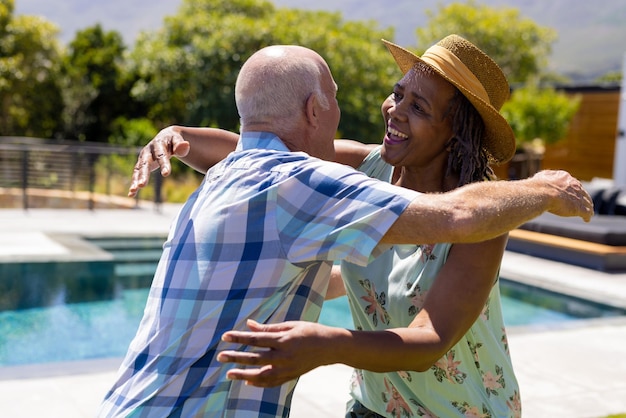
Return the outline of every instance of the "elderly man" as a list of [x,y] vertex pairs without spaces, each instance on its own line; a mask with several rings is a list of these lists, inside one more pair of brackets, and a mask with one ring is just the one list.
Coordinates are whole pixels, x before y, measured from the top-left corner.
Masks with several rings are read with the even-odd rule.
[[334,159],[333,140],[340,114],[335,96],[337,88],[326,62],[314,51],[298,46],[271,46],[258,51],[243,66],[236,82],[236,101],[242,124],[237,150],[207,172],[204,182],[180,210],[169,236],[151,288],[143,320],[123,362],[116,381],[101,406],[99,416],[142,416],[265,417],[288,416],[295,380],[274,388],[259,388],[226,378],[227,367],[216,360],[218,351],[242,348],[219,340],[225,331],[246,328],[247,319],[268,323],[290,320],[317,320],[326,293],[333,260],[345,259],[364,266],[387,243],[474,242],[496,237],[547,210],[560,215],[590,217],[592,213],[591,201],[578,182],[565,172],[546,172],[531,179],[513,183],[497,182],[471,185],[446,194],[426,195],[374,180],[346,166],[324,161]]

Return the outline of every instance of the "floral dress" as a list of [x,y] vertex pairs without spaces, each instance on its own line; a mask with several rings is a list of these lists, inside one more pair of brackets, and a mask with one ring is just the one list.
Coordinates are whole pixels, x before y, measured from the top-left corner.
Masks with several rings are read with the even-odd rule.
[[[369,409],[383,416],[399,417],[521,417],[520,393],[510,358],[501,307],[498,281],[494,277],[494,285],[480,316],[460,341],[426,372],[405,371],[377,373],[357,369],[353,373],[351,384],[351,395]],[[342,263],[342,272],[355,325],[358,330],[381,330],[409,325],[420,310],[428,292],[447,257],[451,244],[444,243],[433,245],[396,245],[377,257],[367,267],[360,267],[346,262]],[[380,148],[376,148],[365,161],[360,170],[372,176],[389,181],[393,168],[380,159]]]

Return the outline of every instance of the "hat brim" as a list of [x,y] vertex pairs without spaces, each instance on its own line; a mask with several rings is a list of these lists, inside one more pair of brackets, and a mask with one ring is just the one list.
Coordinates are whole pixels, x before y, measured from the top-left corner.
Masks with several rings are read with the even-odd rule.
[[498,165],[508,162],[513,156],[515,152],[515,136],[511,127],[504,117],[490,104],[462,85],[449,77],[437,68],[431,65],[413,53],[395,44],[383,39],[383,42],[391,54],[401,70],[405,74],[413,68],[416,63],[420,62],[427,66],[453,85],[465,96],[476,109],[483,120],[485,128],[485,135],[483,139],[483,146],[489,154],[490,158],[490,163]]

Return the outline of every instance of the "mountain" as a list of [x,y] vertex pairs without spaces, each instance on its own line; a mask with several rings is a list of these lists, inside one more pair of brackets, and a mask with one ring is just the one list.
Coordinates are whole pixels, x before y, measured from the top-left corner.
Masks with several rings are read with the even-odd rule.
[[[521,16],[532,19],[537,24],[555,29],[558,35],[549,64],[550,69],[581,81],[590,81],[608,72],[621,70],[626,52],[626,2],[622,0],[595,0],[591,2],[566,0],[477,0],[477,3],[496,8],[501,7],[513,7],[519,9]],[[440,4],[447,5],[456,0],[396,0],[392,3],[375,0],[317,0],[313,3],[309,0],[274,0],[275,5],[293,8],[339,11],[346,17],[357,20],[372,19],[376,21],[383,27],[395,27],[396,41],[402,45],[409,46],[416,44],[415,29],[428,22],[427,10],[436,12]]]
[[[553,46],[553,52],[549,63],[550,69],[571,77],[575,80],[588,82],[607,72],[621,70],[626,52],[626,2],[622,0],[596,0],[592,2],[565,0],[478,0],[479,3],[494,7],[514,7],[519,9],[523,17],[529,18],[541,25],[556,29],[559,38]],[[80,0],[16,0],[16,14],[42,15],[62,28],[61,41],[66,43],[73,39],[76,31],[100,22],[105,30],[118,30],[128,44],[132,44],[140,31],[151,31],[160,27],[164,17],[175,13],[181,3],[177,0],[112,0],[102,1]],[[394,27],[397,43],[407,46],[416,45],[415,29],[428,21],[426,10],[437,11],[439,4],[450,4],[454,0],[396,0],[392,3],[381,0],[315,0],[273,0],[278,7],[338,11],[348,20],[376,20],[382,28]]]

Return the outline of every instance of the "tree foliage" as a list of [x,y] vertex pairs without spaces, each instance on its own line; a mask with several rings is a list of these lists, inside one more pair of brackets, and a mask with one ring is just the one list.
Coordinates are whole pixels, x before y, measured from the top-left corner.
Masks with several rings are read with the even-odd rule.
[[511,125],[516,136],[519,150],[532,144],[551,144],[563,138],[566,134],[571,120],[579,107],[580,98],[572,98],[547,86],[540,88],[538,79],[544,82],[550,79],[555,80],[553,75],[548,74],[545,70],[552,43],[556,40],[556,32],[549,28],[541,27],[531,20],[521,16],[517,8],[493,8],[479,4],[472,0],[465,3],[453,3],[447,6],[440,6],[437,14],[431,11],[427,12],[430,18],[427,26],[416,31],[420,44],[426,48],[452,32],[461,35],[476,45],[494,60],[501,68],[511,84],[517,85],[510,99],[502,108],[503,115]]
[[611,71],[613,72],[608,72],[601,76],[596,79],[595,81],[599,83],[613,83],[617,84],[621,82],[622,80],[623,75],[623,71]]
[[476,45],[497,62],[507,77],[510,83],[522,83],[545,70],[548,56],[551,52],[551,45],[556,39],[556,32],[552,29],[540,26],[530,19],[522,17],[518,9],[505,7],[495,8],[477,4],[474,0],[470,0],[466,3],[453,3],[446,6],[440,5],[438,12],[426,11],[429,18],[428,26],[416,29],[419,46],[424,50],[447,35],[455,33],[465,38]]
[[[380,105],[401,73],[379,39],[393,39],[393,29],[382,30],[374,21],[350,21],[335,13],[278,8],[267,0],[183,0],[177,13],[166,18],[161,28],[141,34],[132,50],[127,51],[118,32],[104,32],[99,25],[80,31],[64,52],[57,44],[58,29],[51,23],[34,16],[13,16],[14,0],[0,0],[0,134],[69,138],[140,145],[142,136],[169,124],[215,126],[237,131],[239,121],[234,102],[234,84],[241,65],[255,51],[272,44],[299,44],[316,50],[328,61],[339,88],[338,99],[342,112],[338,136],[379,143],[382,132]],[[541,73],[555,37],[554,32],[520,16],[518,9],[507,8],[495,9],[471,1],[439,7],[437,12],[429,11],[430,20],[427,26],[417,30],[420,52],[450,33],[458,33],[476,44],[500,64],[512,85],[523,83]],[[546,93],[535,88],[530,93],[524,88],[517,88],[507,114],[519,138],[539,136],[549,142],[553,136],[552,132],[530,133],[541,125],[557,123],[561,110],[549,107]],[[557,97],[552,105],[564,107],[563,114],[568,114],[566,105]]]
[[306,11],[275,8],[271,3],[260,0],[184,0],[177,14],[166,19],[164,26],[159,32],[141,35],[130,57],[130,66],[139,78],[132,91],[133,95],[149,107],[148,116],[161,125],[175,123],[205,126],[217,126],[232,130],[238,129],[238,117],[234,103],[234,84],[241,65],[253,53],[263,47],[274,44],[297,44],[313,48],[328,61],[339,88],[338,100],[342,109],[341,135],[368,141],[380,141],[375,128],[380,125],[379,105],[391,89],[392,82],[399,74],[394,69],[393,62],[380,41],[384,37],[389,38],[393,35],[391,31],[378,30],[374,22],[346,22],[336,13]]
[[78,32],[68,48],[63,65],[64,72],[63,87],[65,106],[64,119],[66,136],[70,138],[100,142],[106,142],[110,134],[114,120],[123,115],[132,115],[136,106],[130,97],[131,80],[124,72],[123,62],[125,47],[120,34],[115,31],[104,32],[99,24]]
[[580,105],[581,98],[577,96],[571,97],[550,87],[539,88],[536,84],[530,83],[525,86],[514,91],[510,100],[504,104],[502,111],[503,115],[511,125],[518,141],[518,148],[535,145],[552,144],[564,138],[574,115],[577,111]]
[[0,135],[13,135],[43,137],[53,137],[59,130],[60,113],[63,106],[59,81],[60,49],[56,39],[58,28],[51,23],[39,17],[31,16],[14,16],[14,0],[0,0]]

